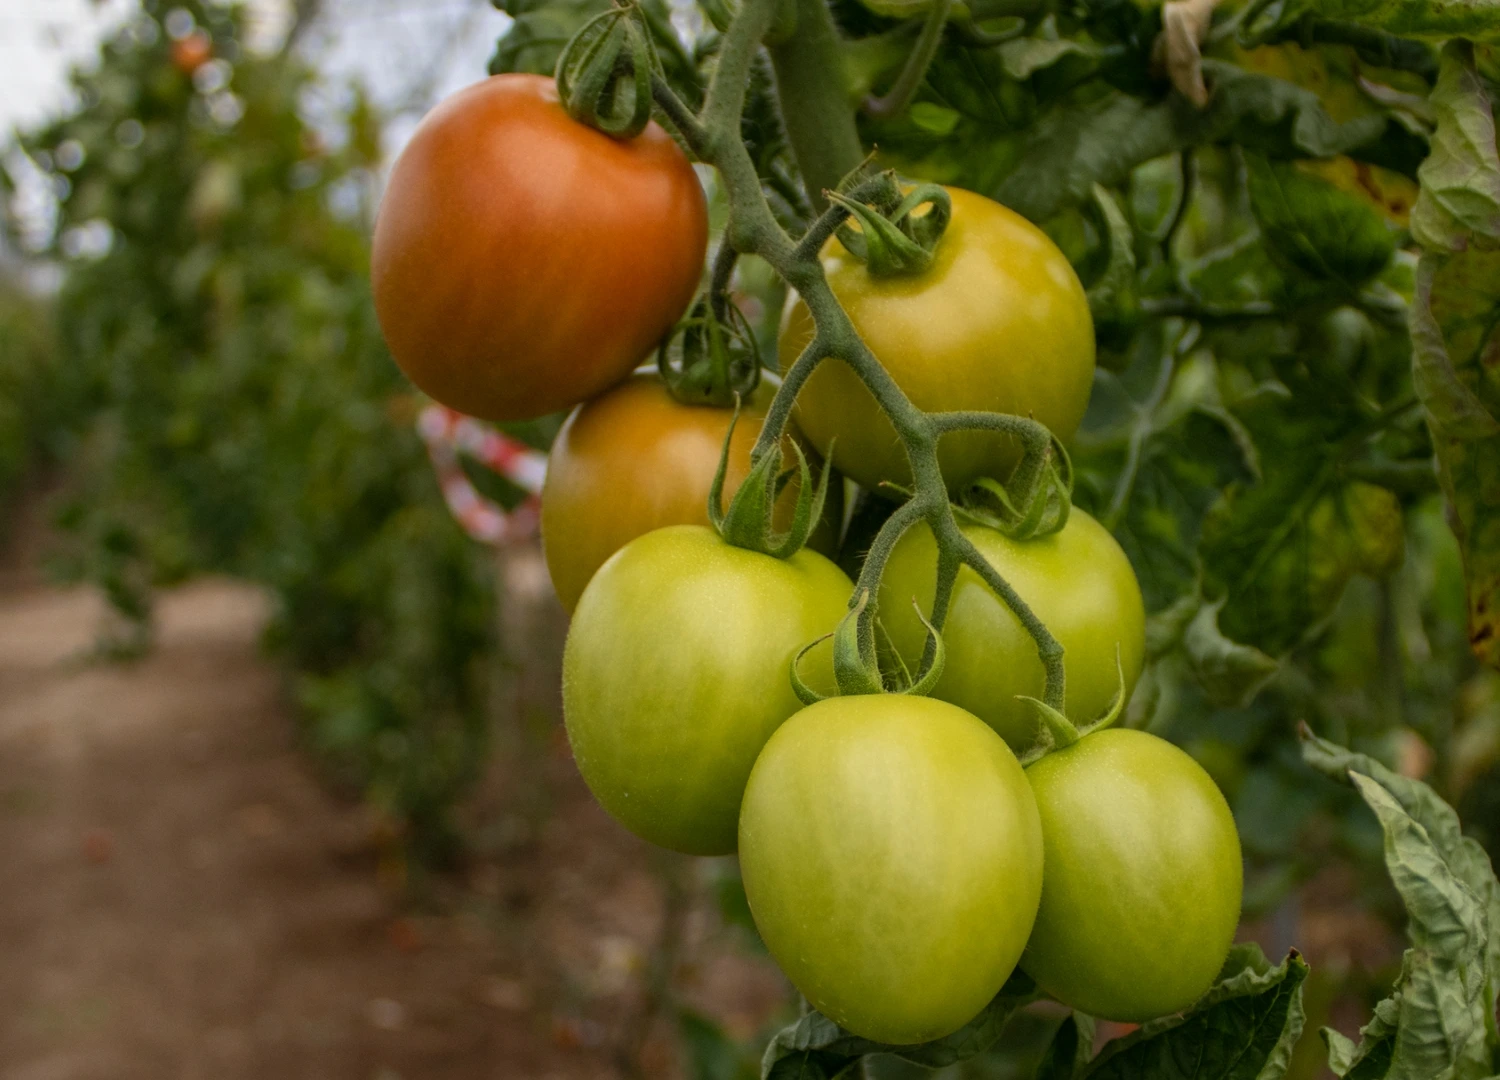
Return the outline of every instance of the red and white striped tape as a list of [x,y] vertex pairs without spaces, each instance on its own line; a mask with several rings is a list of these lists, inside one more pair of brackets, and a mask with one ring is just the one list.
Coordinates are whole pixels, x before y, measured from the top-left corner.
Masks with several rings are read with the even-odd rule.
[[[469,535],[480,542],[500,546],[531,538],[538,531],[540,520],[540,495],[546,471],[546,455],[478,420],[435,403],[424,408],[418,416],[417,429],[426,444],[449,509]],[[469,456],[528,493],[523,501],[508,511],[478,491],[463,470],[459,461],[460,453]]]

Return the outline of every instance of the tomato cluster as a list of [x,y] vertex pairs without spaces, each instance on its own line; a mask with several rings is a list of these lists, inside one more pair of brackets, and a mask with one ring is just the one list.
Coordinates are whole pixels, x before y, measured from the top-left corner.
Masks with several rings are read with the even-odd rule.
[[[545,554],[559,597],[572,614],[562,673],[565,722],[579,771],[603,807],[638,836],[683,853],[738,856],[752,913],[770,951],[811,1004],[858,1036],[898,1045],[949,1035],[981,1010],[1018,965],[1057,1000],[1104,1018],[1138,1021],[1190,1007],[1221,969],[1238,921],[1242,883],[1239,842],[1227,803],[1203,769],[1173,745],[1143,731],[1051,726],[1055,747],[1025,769],[1017,755],[1039,743],[1038,714],[1018,697],[1041,697],[1044,670],[1023,624],[970,568],[959,573],[943,635],[947,663],[929,698],[905,693],[839,694],[831,634],[849,612],[853,583],[831,559],[808,547],[783,558],[729,543],[709,522],[708,495],[723,456],[726,496],[743,482],[771,391],[764,387],[749,400],[731,437],[728,411],[678,403],[656,375],[630,374],[682,314],[700,277],[705,244],[704,200],[687,160],[660,128],[618,141],[570,121],[547,80],[503,75],[451,99],[426,120],[397,165],[376,232],[374,282],[380,318],[397,359],[419,385],[451,406],[492,417],[526,417],[577,404],[553,446],[543,500]],[[1039,229],[987,198],[952,190],[952,221],[926,273],[876,279],[833,238],[823,252],[825,275],[858,331],[919,408],[1030,413],[1066,439],[1086,408],[1095,355],[1087,298],[1065,257]],[[1091,722],[1127,696],[1145,661],[1142,593],[1127,559],[1105,528],[1076,508],[1058,532],[1025,541],[976,523],[964,535],[1065,646],[1066,714]],[[832,450],[831,467],[886,495],[912,480],[901,442],[871,396],[841,363],[825,362],[801,389],[792,438]],[[937,585],[935,538],[925,523],[909,530],[889,556],[876,600],[886,641],[910,668],[922,658]],[[946,436],[938,455],[949,487],[1010,472],[1020,451],[1003,436]],[[808,309],[795,299],[782,326],[780,356],[789,364],[813,337]],[[802,492],[788,485],[773,512],[785,524]],[[841,513],[822,523],[824,550],[836,549]]]

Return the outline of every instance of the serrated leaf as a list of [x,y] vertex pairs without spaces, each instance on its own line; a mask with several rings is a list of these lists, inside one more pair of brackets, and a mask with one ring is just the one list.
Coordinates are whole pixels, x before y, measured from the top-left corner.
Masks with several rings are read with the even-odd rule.
[[1096,326],[1129,326],[1138,315],[1139,303],[1136,294],[1136,262],[1134,236],[1130,224],[1112,194],[1101,185],[1094,185],[1093,199],[1105,224],[1108,249],[1108,262],[1102,275],[1089,286],[1087,293],[1090,307]]
[[1083,1075],[1087,1080],[1274,1080],[1284,1075],[1304,1021],[1301,987],[1307,973],[1307,965],[1295,951],[1273,969],[1256,945],[1235,945],[1213,989],[1187,1014],[1152,1021],[1130,1035],[1109,1044]]
[[1099,50],[1090,44],[1069,39],[1058,39],[1054,27],[1051,36],[1036,36],[1020,38],[1003,43],[996,48],[1007,76],[1019,81],[1027,79],[1036,72],[1052,65],[1067,56],[1074,55],[1089,57],[1097,56]]
[[1323,1032],[1334,1072],[1351,1080],[1415,1080],[1432,1077],[1474,1080],[1490,1075],[1495,1032],[1496,948],[1491,938],[1500,910],[1497,885],[1487,856],[1477,842],[1462,835],[1456,813],[1422,782],[1399,776],[1371,759],[1305,734],[1303,757],[1312,767],[1353,784],[1382,825],[1386,866],[1409,915],[1408,933],[1413,945],[1403,957],[1402,972],[1391,995],[1378,1005],[1357,1046],[1333,1032]]
[[1279,656],[1320,628],[1334,611],[1350,579],[1358,572],[1381,577],[1399,564],[1403,538],[1403,519],[1399,500],[1386,489],[1360,482],[1339,485],[1332,482],[1324,459],[1305,452],[1280,459],[1262,484],[1227,491],[1224,500],[1205,521],[1202,551],[1210,587],[1227,598],[1219,622],[1228,636]]
[[[1356,753],[1304,731],[1301,751],[1304,762],[1335,780],[1346,781],[1352,771],[1374,780],[1397,801],[1403,812],[1419,824],[1450,869],[1467,887],[1483,899],[1491,926],[1500,926],[1500,883],[1496,882],[1489,856],[1477,840],[1464,835],[1458,814],[1427,785],[1419,780],[1401,776],[1367,755]],[[1500,988],[1500,938],[1494,938],[1487,945],[1486,966],[1492,979]]]
[[1478,658],[1500,669],[1500,247],[1475,238],[1465,252],[1452,256],[1424,253],[1418,267],[1416,296],[1408,312],[1413,346],[1414,383],[1427,413],[1439,467],[1439,479],[1451,509],[1450,519],[1462,549],[1468,594],[1470,644]]
[[1496,146],[1496,128],[1490,97],[1474,66],[1473,46],[1461,41],[1449,43],[1443,50],[1438,81],[1429,98],[1437,122],[1429,156],[1417,170],[1421,188],[1410,220],[1414,237],[1430,250],[1459,251],[1472,233],[1500,240],[1500,158]]
[[1089,196],[1095,183],[1118,187],[1136,166],[1167,153],[1203,143],[1234,139],[1282,156],[1331,156],[1377,141],[1389,121],[1381,115],[1365,115],[1340,124],[1329,115],[1315,93],[1283,80],[1250,73],[1227,63],[1205,59],[1203,67],[1213,88],[1207,108],[1200,110],[1178,95],[1152,105],[1121,92],[1084,105],[1051,110],[1034,128],[1015,157],[1015,167],[990,191],[993,197],[1035,220],[1043,220]]
[[1419,172],[1422,185],[1412,227],[1428,249],[1418,265],[1415,297],[1407,312],[1413,347],[1413,380],[1432,430],[1440,478],[1463,553],[1469,605],[1469,639],[1477,657],[1500,669],[1500,332],[1500,161],[1490,98],[1474,68],[1473,49],[1459,41],[1444,49],[1440,79],[1432,98],[1440,118],[1431,156]]
[[513,12],[514,22],[499,39],[488,67],[489,74],[516,72],[551,75],[564,46],[589,18],[608,8],[607,0],[570,0],[564,3],[550,2],[543,5],[525,5],[525,9]]
[[1284,269],[1339,286],[1350,295],[1383,270],[1395,248],[1393,237],[1376,211],[1323,180],[1303,172],[1290,163],[1272,162],[1257,154],[1246,154],[1251,205],[1270,251]]
[[1486,41],[1500,40],[1500,4],[1493,0],[1305,0],[1288,6],[1286,21],[1306,12],[1332,20],[1352,23],[1381,30],[1394,35],[1436,41],[1457,37]]
[[1230,640],[1219,629],[1218,618],[1222,602],[1203,606],[1188,625],[1182,639],[1182,647],[1196,678],[1211,703],[1218,706],[1245,707],[1281,668],[1279,662],[1256,648]]
[[831,1080],[869,1054],[890,1054],[914,1064],[932,1068],[945,1068],[977,1056],[994,1044],[1011,1015],[1039,996],[1032,981],[1019,970],[973,1020],[946,1038],[914,1046],[895,1046],[872,1041],[852,1034],[814,1009],[777,1034],[767,1047],[761,1065],[762,1080]]

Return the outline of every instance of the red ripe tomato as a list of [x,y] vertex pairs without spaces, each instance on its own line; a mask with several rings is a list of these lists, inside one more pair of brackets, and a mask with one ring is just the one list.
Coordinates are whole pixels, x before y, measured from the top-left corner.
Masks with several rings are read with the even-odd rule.
[[691,300],[701,275],[707,231],[706,203],[693,167],[665,131],[653,123],[635,139],[617,140],[569,118],[549,77],[514,74],[497,76],[450,96],[425,118],[395,164],[378,216],[373,243],[372,282],[378,319],[397,363],[419,388],[446,405],[471,415],[502,420],[531,418],[569,407],[624,379],[666,334]]
[[195,30],[186,36],[172,43],[170,52],[173,65],[185,74],[191,75],[212,57],[212,45],[208,36],[201,30]]

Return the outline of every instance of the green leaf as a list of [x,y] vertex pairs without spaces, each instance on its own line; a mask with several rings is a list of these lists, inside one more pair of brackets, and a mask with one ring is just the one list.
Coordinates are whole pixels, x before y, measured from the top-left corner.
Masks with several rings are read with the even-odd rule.
[[1303,172],[1290,163],[1270,161],[1258,154],[1246,154],[1252,209],[1272,254],[1283,269],[1338,286],[1350,296],[1384,269],[1394,250],[1394,240],[1379,214],[1370,205],[1347,194],[1329,182]]
[[[1500,883],[1496,882],[1489,856],[1477,840],[1464,835],[1458,814],[1425,783],[1396,773],[1371,757],[1348,750],[1303,730],[1302,757],[1307,764],[1335,780],[1346,781],[1351,771],[1373,779],[1399,804],[1401,811],[1419,825],[1454,875],[1483,900],[1491,926],[1500,926]],[[1486,966],[1492,980],[1500,987],[1500,936],[1494,936],[1487,945]]]
[[1112,194],[1101,185],[1094,185],[1093,199],[1106,227],[1108,261],[1103,272],[1088,288],[1088,301],[1097,328],[1118,328],[1126,332],[1139,316],[1139,302],[1136,293],[1136,262],[1134,236],[1130,224]]
[[1411,218],[1412,234],[1429,250],[1457,251],[1463,248],[1470,233],[1500,240],[1500,159],[1496,146],[1496,128],[1490,97],[1474,66],[1473,47],[1466,42],[1451,42],[1442,52],[1439,77],[1429,100],[1438,120],[1429,155],[1417,172],[1421,187]]
[[1221,601],[1215,604],[1205,604],[1188,625],[1183,635],[1182,648],[1196,679],[1211,703],[1217,706],[1243,707],[1249,704],[1280,668],[1279,662],[1254,647],[1229,640],[1219,629],[1218,618],[1223,605]]
[[1432,154],[1419,172],[1422,184],[1412,228],[1428,248],[1417,267],[1416,294],[1408,312],[1413,349],[1413,380],[1428,417],[1443,486],[1463,553],[1469,605],[1469,640],[1477,657],[1500,669],[1500,332],[1500,165],[1491,100],[1475,69],[1472,48],[1459,41],[1444,49],[1440,79],[1431,97],[1439,118]]
[[1272,967],[1256,945],[1235,945],[1214,987],[1188,1014],[1151,1021],[1130,1035],[1109,1044],[1083,1075],[1087,1080],[1275,1080],[1284,1075],[1304,1022],[1301,987],[1307,973],[1307,964],[1293,951],[1278,967]]
[[1327,19],[1353,23],[1400,36],[1437,41],[1460,37],[1483,41],[1500,40],[1500,3],[1495,0],[1304,0],[1291,6],[1288,15],[1311,13]]
[[1252,73],[1222,62],[1205,60],[1204,69],[1214,88],[1208,108],[1199,110],[1178,95],[1153,104],[1119,92],[1084,105],[1053,109],[1028,134],[1015,159],[1015,167],[990,191],[994,198],[1037,221],[1088,198],[1095,182],[1114,187],[1125,182],[1136,165],[1189,146],[1232,139],[1281,156],[1334,156],[1377,141],[1389,121],[1382,115],[1363,115],[1341,124],[1332,119],[1314,92],[1286,81]]
[[1451,510],[1450,519],[1462,548],[1468,592],[1470,644],[1475,654],[1491,667],[1500,668],[1500,418],[1500,304],[1500,246],[1475,239],[1464,253],[1450,256],[1424,253],[1418,268],[1416,297],[1409,310],[1416,389],[1427,412],[1439,468],[1439,478]]
[[563,48],[576,32],[592,17],[608,8],[607,0],[570,0],[563,2],[552,1],[544,4],[515,4],[514,21],[498,41],[488,68],[490,74],[521,72],[549,75],[553,73]]
[[1074,55],[1092,58],[1099,54],[1099,49],[1089,43],[1058,37],[1055,16],[1047,15],[1035,35],[1004,42],[996,48],[1006,75],[1018,81],[1027,79],[1036,72],[1053,65],[1067,56]]
[[1303,758],[1316,769],[1353,784],[1381,824],[1387,870],[1408,912],[1411,947],[1404,956],[1401,973],[1391,995],[1377,1007],[1357,1046],[1333,1032],[1323,1032],[1334,1072],[1352,1080],[1416,1080],[1429,1077],[1478,1078],[1490,1076],[1495,1038],[1494,1009],[1500,973],[1493,930],[1500,918],[1500,889],[1483,848],[1461,833],[1457,814],[1422,782],[1394,774],[1375,761],[1304,733]]
[[761,1066],[761,1080],[832,1080],[868,1054],[890,1054],[914,1064],[931,1068],[945,1068],[972,1058],[992,1047],[1011,1015],[1039,996],[1032,981],[1018,970],[989,1004],[976,1017],[958,1031],[942,1039],[914,1046],[894,1046],[871,1041],[850,1033],[814,1009],[776,1035],[766,1049]]
[[926,14],[932,8],[933,0],[860,0],[863,6],[878,15],[889,18],[902,19],[912,18]]

